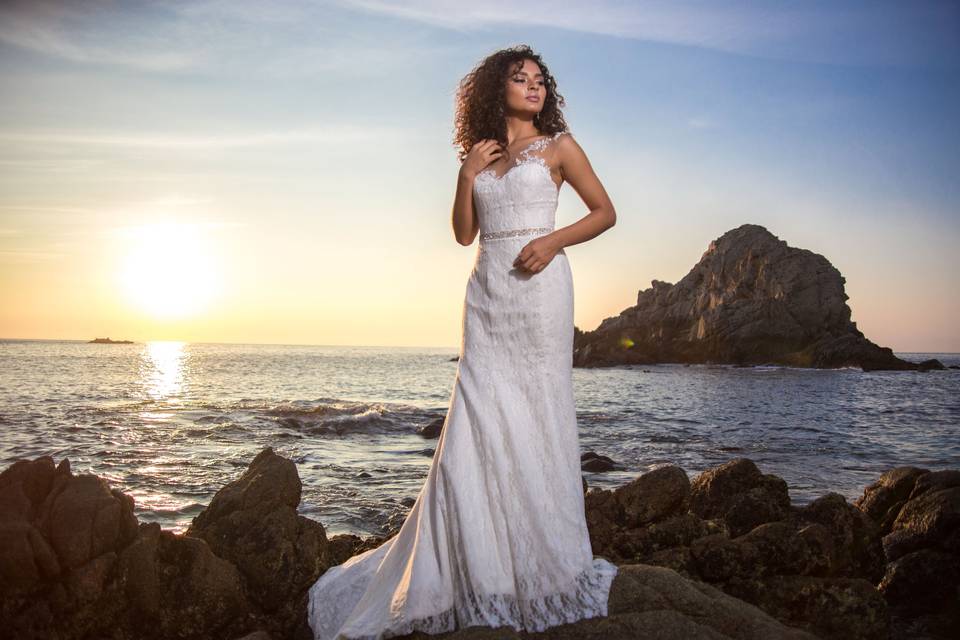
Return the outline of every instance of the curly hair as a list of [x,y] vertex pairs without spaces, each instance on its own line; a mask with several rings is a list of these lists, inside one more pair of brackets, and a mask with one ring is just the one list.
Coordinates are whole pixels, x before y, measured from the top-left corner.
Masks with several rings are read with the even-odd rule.
[[542,135],[550,135],[568,130],[560,108],[565,106],[564,97],[557,92],[556,81],[539,55],[525,44],[497,51],[485,58],[459,82],[455,103],[455,127],[453,145],[458,147],[458,158],[462,162],[473,145],[483,139],[495,139],[505,148],[507,144],[505,111],[506,80],[521,69],[525,60],[530,59],[539,66],[543,76],[546,92],[543,108],[533,121]]

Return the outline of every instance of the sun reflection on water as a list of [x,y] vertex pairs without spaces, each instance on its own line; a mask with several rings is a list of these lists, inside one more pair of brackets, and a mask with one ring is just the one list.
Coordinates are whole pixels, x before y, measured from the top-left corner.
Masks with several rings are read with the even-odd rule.
[[[181,341],[153,341],[146,343],[141,357],[140,374],[142,386],[147,395],[155,401],[166,401],[179,403],[186,386],[185,370],[187,357],[186,343]],[[170,415],[154,412],[143,412],[141,417],[149,421],[163,421]]]

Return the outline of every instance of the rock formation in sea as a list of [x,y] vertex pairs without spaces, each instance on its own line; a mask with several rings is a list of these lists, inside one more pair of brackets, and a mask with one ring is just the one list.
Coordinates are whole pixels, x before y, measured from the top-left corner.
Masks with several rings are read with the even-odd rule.
[[[611,589],[607,616],[555,627],[535,635],[539,640],[669,638],[699,639],[956,638],[960,613],[960,472],[901,467],[886,472],[853,504],[832,492],[801,508],[791,504],[786,483],[775,475],[761,473],[751,460],[739,457],[690,479],[676,465],[656,468],[613,490],[588,490],[585,497],[593,551],[617,563],[620,569]],[[93,474],[73,474],[66,458],[56,465],[50,456],[18,461],[0,473],[0,621],[5,638],[71,640],[194,639],[311,640],[306,618],[307,589],[325,570],[390,538],[396,531],[365,539],[350,534],[327,537],[323,525],[297,513],[302,487],[295,464],[268,448],[259,453],[240,477],[223,487],[182,535],[136,520],[133,499]],[[527,637],[508,628],[473,628],[437,635],[411,634],[405,638],[465,640]]]
[[639,292],[636,305],[604,320],[594,331],[576,331],[574,346],[574,366],[586,367],[663,363],[781,364],[791,366],[828,368],[858,366],[865,370],[943,369],[943,365],[935,359],[916,364],[896,357],[891,349],[879,346],[867,339],[852,320],[844,288],[845,278],[823,255],[788,245],[759,224],[745,224],[726,232],[711,243],[696,265],[676,285],[653,279],[652,286]]

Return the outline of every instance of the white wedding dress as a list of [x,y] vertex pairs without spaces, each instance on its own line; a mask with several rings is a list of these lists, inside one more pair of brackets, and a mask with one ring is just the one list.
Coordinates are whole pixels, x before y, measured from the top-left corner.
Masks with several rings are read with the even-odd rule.
[[618,566],[593,555],[586,524],[572,378],[573,306],[572,273],[562,249],[542,271],[532,274],[512,265],[525,243],[554,229],[559,191],[547,164],[553,141],[565,133],[541,137],[529,145],[502,176],[487,168],[474,180],[474,199],[481,237],[463,305],[461,346],[457,373],[444,424],[426,480],[399,532],[381,545],[328,569],[309,590],[308,619],[316,640],[390,638],[417,630],[431,634],[477,625],[532,631],[607,614],[608,593]]

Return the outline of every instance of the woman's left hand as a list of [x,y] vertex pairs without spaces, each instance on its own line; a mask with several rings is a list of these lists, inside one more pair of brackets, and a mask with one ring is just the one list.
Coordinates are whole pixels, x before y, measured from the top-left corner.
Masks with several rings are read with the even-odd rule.
[[515,267],[534,273],[542,271],[552,260],[562,247],[552,234],[547,234],[531,241],[524,246],[513,263]]

